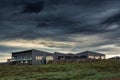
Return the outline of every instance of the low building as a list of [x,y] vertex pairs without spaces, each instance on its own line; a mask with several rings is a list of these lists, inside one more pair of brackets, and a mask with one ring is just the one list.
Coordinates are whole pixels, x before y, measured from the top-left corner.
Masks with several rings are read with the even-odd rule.
[[92,59],[105,59],[105,54],[97,53],[98,52],[87,51],[75,54],[69,53],[70,54],[58,53],[60,52],[51,53],[43,51],[32,49],[30,50],[23,51],[17,52],[13,52],[12,54],[12,58],[7,60],[9,61],[7,62],[9,62],[13,64],[46,64],[52,62],[77,62],[75,61],[79,62],[80,60],[87,59],[85,60]]
[[46,64],[48,62],[52,60],[54,60],[54,55],[51,53],[37,50],[33,49],[24,51],[17,52],[13,52],[12,55],[12,59],[10,61],[14,64]]
[[116,57],[109,58],[109,60],[120,60],[120,56],[114,56]]
[[90,51],[83,51],[85,52],[81,52],[76,54],[70,54],[72,53],[68,54],[67,54],[56,52],[55,53],[56,60],[60,61],[61,60],[68,61],[66,62],[71,62],[78,61],[78,62],[82,60],[90,60],[88,59],[95,60],[101,60],[107,58],[104,56],[106,55],[101,53]]
[[83,51],[85,52],[77,53],[77,55],[78,55],[80,59],[105,59],[105,54],[100,53],[91,51]]
[[56,52],[54,53],[55,57],[55,61],[61,61],[70,62],[74,62],[77,58],[78,60],[78,56],[76,54],[72,54],[72,53],[67,54]]

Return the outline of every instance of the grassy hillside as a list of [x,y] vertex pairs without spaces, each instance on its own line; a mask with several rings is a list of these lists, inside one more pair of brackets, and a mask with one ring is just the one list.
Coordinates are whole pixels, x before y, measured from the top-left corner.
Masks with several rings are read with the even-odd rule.
[[84,63],[69,63],[53,64],[39,65],[23,66],[6,66],[0,65],[0,80],[120,80],[120,61],[99,61],[101,62]]

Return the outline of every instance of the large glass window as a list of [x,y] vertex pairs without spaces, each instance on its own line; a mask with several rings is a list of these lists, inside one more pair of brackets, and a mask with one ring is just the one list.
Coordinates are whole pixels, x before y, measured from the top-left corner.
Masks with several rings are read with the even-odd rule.
[[101,56],[101,59],[105,59],[105,56]]
[[89,56],[90,59],[94,59],[94,56]]
[[35,56],[36,60],[42,60],[43,56],[36,56],[36,58]]
[[47,56],[46,58],[47,62],[49,60],[54,60],[53,56]]
[[100,56],[95,56],[95,59],[100,59]]

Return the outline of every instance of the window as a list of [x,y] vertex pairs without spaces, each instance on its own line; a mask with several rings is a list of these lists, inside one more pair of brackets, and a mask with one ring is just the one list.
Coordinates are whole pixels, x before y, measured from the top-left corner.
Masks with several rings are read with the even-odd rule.
[[54,60],[53,56],[48,56],[47,55],[46,60]]
[[101,59],[105,59],[105,56],[101,56]]
[[23,61],[19,62],[22,63],[23,63]]
[[81,59],[86,59],[88,57],[86,56],[80,56]]
[[95,59],[100,59],[100,56],[95,56]]
[[94,56],[89,56],[90,59],[94,59]]
[[42,60],[43,56],[36,56],[36,60]]
[[58,60],[64,60],[64,56],[58,56]]

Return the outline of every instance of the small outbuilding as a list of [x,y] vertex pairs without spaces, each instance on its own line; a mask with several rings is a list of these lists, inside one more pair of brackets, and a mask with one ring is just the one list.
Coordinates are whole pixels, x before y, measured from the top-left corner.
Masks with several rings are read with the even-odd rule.
[[116,57],[109,58],[109,60],[120,60],[120,56],[114,56]]

